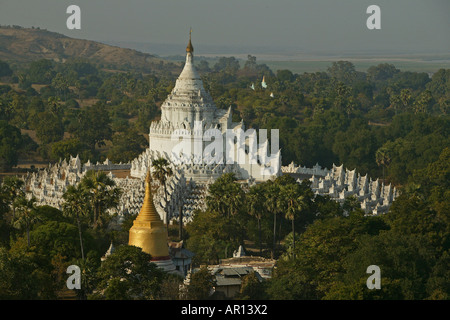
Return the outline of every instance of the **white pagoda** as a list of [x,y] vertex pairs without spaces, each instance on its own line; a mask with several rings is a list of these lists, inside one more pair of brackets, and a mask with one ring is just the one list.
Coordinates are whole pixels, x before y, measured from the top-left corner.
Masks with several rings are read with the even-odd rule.
[[[149,131],[149,149],[132,162],[131,175],[135,177],[143,177],[151,165],[153,158],[165,157],[176,165],[178,169],[182,169],[187,179],[191,178],[195,181],[204,181],[216,178],[226,172],[234,172],[238,179],[247,179],[262,181],[281,174],[281,154],[276,142],[274,151],[269,150],[268,140],[263,135],[259,142],[255,130],[246,130],[243,121],[233,123],[231,107],[227,110],[217,108],[209,93],[205,90],[201,78],[194,65],[194,51],[190,36],[186,51],[186,61],[173,89],[161,106],[161,120],[152,122]],[[274,138],[272,133],[272,142]]]

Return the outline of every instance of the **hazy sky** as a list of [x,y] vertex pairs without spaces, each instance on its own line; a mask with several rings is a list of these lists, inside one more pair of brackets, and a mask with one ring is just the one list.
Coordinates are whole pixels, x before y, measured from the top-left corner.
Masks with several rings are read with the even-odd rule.
[[[191,26],[194,46],[197,53],[211,45],[230,46],[266,46],[282,52],[292,47],[307,52],[319,51],[329,53],[340,51],[355,52],[367,51],[390,53],[394,52],[417,53],[450,53],[450,0],[220,0],[21,0],[0,0],[0,24],[4,25],[37,26],[73,37],[99,41],[128,41],[185,45]],[[67,17],[66,8],[72,4],[78,5],[81,9],[81,30],[68,30],[66,26]],[[366,21],[369,16],[366,12],[367,7],[373,4],[381,7],[381,30],[369,30],[366,26]]]

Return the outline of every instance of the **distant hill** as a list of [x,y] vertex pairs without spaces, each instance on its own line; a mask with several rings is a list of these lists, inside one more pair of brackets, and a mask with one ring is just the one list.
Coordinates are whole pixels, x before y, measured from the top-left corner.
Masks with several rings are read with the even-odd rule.
[[85,58],[102,65],[106,69],[128,70],[132,69],[144,72],[156,72],[160,71],[164,68],[165,71],[179,71],[179,65],[169,62],[150,54],[140,52],[135,50],[117,47],[93,41],[71,38],[61,34],[40,29],[33,29],[17,27],[8,27],[0,26],[0,60],[6,61],[15,64],[19,64],[28,63],[35,60],[46,59],[62,62],[72,58]]

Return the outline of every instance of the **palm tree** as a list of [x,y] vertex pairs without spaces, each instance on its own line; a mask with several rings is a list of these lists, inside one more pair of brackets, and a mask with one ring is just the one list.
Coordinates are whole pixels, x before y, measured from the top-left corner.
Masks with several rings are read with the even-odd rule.
[[[161,186],[163,186],[164,190],[164,199],[167,204],[167,195],[166,182],[168,178],[169,177],[173,175],[173,171],[170,165],[168,160],[164,158],[158,158],[152,162],[153,172],[153,177],[157,180],[158,180]],[[168,212],[166,209],[166,224],[168,225],[169,221]]]
[[2,219],[4,213],[8,212],[9,208],[9,205],[8,196],[4,187],[2,186],[4,185],[0,185],[0,219]]
[[25,196],[20,196],[15,200],[18,214],[18,219],[14,223],[15,226],[20,228],[25,227],[27,235],[27,247],[30,248],[30,230],[32,225],[36,222],[40,220],[35,211],[36,207],[36,199],[34,196],[28,201]]
[[439,98],[438,102],[440,110],[443,114],[443,115],[447,115],[450,105],[450,97],[446,96],[442,96],[444,97]]
[[413,107],[416,114],[421,112],[423,113],[427,113],[431,102],[433,98],[431,93],[429,90],[425,90],[418,96],[416,101],[415,102]]
[[389,166],[389,165],[391,161],[391,157],[390,157],[388,148],[384,147],[382,147],[377,150],[375,155],[376,159],[376,162],[378,166],[382,165],[383,175],[383,182],[385,179],[385,167]]
[[53,96],[48,98],[48,107],[50,112],[57,118],[61,118],[62,113],[63,111],[60,98],[58,97],[53,97]]
[[226,178],[228,174],[225,174],[218,178],[213,184],[209,185],[207,194],[206,199],[206,205],[211,211],[216,212],[223,216],[227,214],[228,210],[224,195],[224,187],[225,183],[222,183]]
[[295,259],[295,219],[297,216],[306,206],[305,196],[301,194],[301,187],[296,183],[294,184],[288,184],[281,187],[281,195],[279,199],[279,203],[280,207],[284,207],[286,213],[285,215],[286,219],[291,220],[292,225],[293,243],[293,254]]
[[350,88],[342,82],[338,81],[336,85],[336,96],[334,102],[334,106],[338,108],[340,109],[338,110],[343,110],[347,104],[351,93]]
[[115,186],[115,182],[103,172],[99,171],[89,170],[81,181],[81,188],[89,194],[89,198],[93,211],[93,226],[95,230],[102,223],[101,218],[106,210],[115,206],[119,203],[119,201],[121,190]]
[[412,94],[411,89],[407,88],[406,89],[402,89],[400,92],[400,96],[399,97],[402,104],[405,109],[407,110],[410,108],[412,100]]
[[400,98],[400,95],[395,94],[394,90],[390,88],[388,88],[387,91],[389,93],[390,97],[390,108],[393,108],[395,112],[395,115],[397,115],[398,111],[399,108],[403,105]]
[[228,208],[227,212],[229,213],[227,215],[229,219],[232,215],[235,215],[241,210],[244,203],[243,201],[244,201],[245,194],[242,189],[240,184],[236,182],[233,182],[225,186],[224,198],[224,202],[227,208]]
[[275,255],[276,243],[276,218],[279,211],[278,212],[279,207],[278,205],[277,196],[279,192],[279,186],[274,182],[270,180],[267,182],[266,189],[266,195],[264,205],[267,211],[273,214],[274,219],[273,234],[273,247],[271,255],[273,259]]
[[233,173],[226,173],[220,177],[212,184],[208,187],[208,194],[206,198],[206,204],[209,209],[229,218],[233,215],[235,215],[242,209],[244,201],[245,194],[240,183],[236,182],[236,178]]
[[357,106],[355,99],[353,97],[349,97],[349,98],[346,104],[345,108],[346,114],[347,112],[347,116],[348,120],[350,118],[350,114],[352,114]]
[[80,245],[82,258],[83,262],[85,260],[84,255],[81,226],[81,221],[80,216],[86,215],[88,208],[87,209],[88,200],[87,195],[85,191],[79,183],[77,186],[69,186],[66,191],[63,195],[65,201],[63,205],[63,209],[64,213],[70,216],[75,216],[77,223],[79,234]]
[[264,211],[264,194],[263,189],[260,184],[259,185],[252,186],[246,196],[247,205],[249,214],[257,219],[258,232],[259,242],[260,254],[262,254],[262,240],[261,221]]
[[24,184],[24,181],[16,176],[11,176],[13,177],[5,177],[4,181],[3,182],[3,189],[6,194],[8,200],[12,207],[13,213],[11,223],[14,223],[16,210],[16,199],[21,196],[24,196],[24,192],[23,192],[22,188]]

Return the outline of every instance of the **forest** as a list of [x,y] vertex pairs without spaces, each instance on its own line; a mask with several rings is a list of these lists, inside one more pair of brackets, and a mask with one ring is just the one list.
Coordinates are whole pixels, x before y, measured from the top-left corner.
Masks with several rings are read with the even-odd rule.
[[[177,226],[168,231],[172,239],[185,240],[188,249],[196,253],[195,265],[213,264],[226,257],[240,244],[253,243],[256,254],[277,259],[277,267],[270,281],[260,282],[249,276],[237,299],[450,299],[450,284],[448,266],[450,262],[450,142],[449,137],[450,69],[441,69],[433,74],[403,71],[390,64],[375,65],[362,73],[349,61],[333,61],[326,72],[295,74],[288,70],[273,71],[250,55],[246,61],[221,56],[211,67],[205,59],[196,62],[204,84],[219,108],[232,108],[234,121],[244,120],[247,128],[279,129],[283,166],[292,162],[309,167],[317,164],[329,168],[334,163],[395,185],[402,191],[386,215],[365,217],[357,201],[349,197],[343,207],[330,199],[313,195],[306,180],[300,185],[288,175],[251,187],[238,183],[233,175],[224,175],[210,187],[206,210],[197,212],[193,221],[179,236]],[[0,61],[0,170],[4,173],[24,172],[16,166],[22,163],[44,164],[77,155],[84,161],[128,162],[146,149],[150,122],[160,117],[159,107],[173,87],[176,76],[170,73],[157,75],[129,71],[112,71],[87,60],[77,59],[61,63],[41,59],[22,66]],[[64,286],[65,269],[71,264],[83,265],[83,290],[77,292],[79,299],[203,299],[212,283],[207,274],[199,273],[191,289],[182,294],[177,290],[180,279],[163,274],[149,264],[147,254],[124,245],[105,264],[99,262],[112,240],[118,245],[127,243],[128,231],[134,217],[129,217],[119,229],[111,230],[107,226],[111,218],[105,215],[106,209],[116,203],[120,190],[114,189],[94,197],[90,190],[111,184],[106,175],[90,173],[77,189],[64,194],[68,206],[61,211],[47,206],[37,207],[23,196],[19,179],[4,177],[0,192],[0,299],[53,299]],[[380,266],[382,273],[382,290],[367,290],[365,269],[372,264]],[[140,282],[127,274],[123,260],[131,261],[144,280]]]

